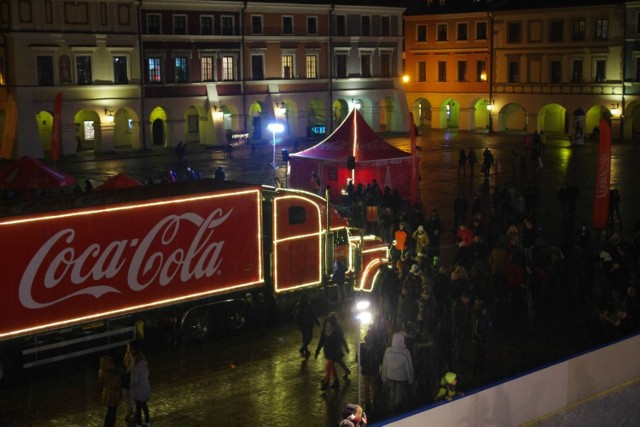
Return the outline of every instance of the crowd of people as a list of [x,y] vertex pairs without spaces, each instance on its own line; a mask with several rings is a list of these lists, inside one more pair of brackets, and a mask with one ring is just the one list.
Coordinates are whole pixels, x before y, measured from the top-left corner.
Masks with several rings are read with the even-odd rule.
[[[520,340],[530,334],[553,333],[552,324],[570,319],[578,326],[573,336],[581,350],[619,338],[640,330],[640,306],[637,295],[640,260],[640,220],[630,236],[620,236],[620,193],[612,189],[609,229],[593,234],[585,224],[576,224],[576,204],[580,194],[579,186],[571,184],[556,190],[561,208],[561,236],[544,236],[537,205],[541,194],[533,179],[542,167],[541,155],[545,145],[534,135],[531,147],[525,147],[525,155],[513,151],[512,179],[492,187],[492,191],[476,195],[470,203],[462,191],[454,201],[452,235],[440,219],[438,211],[403,205],[390,188],[381,189],[375,181],[365,186],[360,183],[349,195],[353,225],[377,233],[389,244],[391,265],[383,270],[374,297],[375,319],[362,344],[360,361],[364,386],[363,404],[368,413],[389,415],[442,399],[452,399],[462,394],[457,388],[458,382],[465,388],[475,387],[496,379],[496,375],[511,375],[517,372],[505,372],[490,358],[501,348],[514,348],[504,344]],[[472,175],[475,164],[473,149],[468,151],[460,149],[459,173],[465,176],[467,161]],[[498,174],[490,152],[484,156],[482,173]],[[375,206],[379,215],[374,223],[366,214],[366,206]],[[450,262],[443,262],[441,255],[443,241],[450,253]]]

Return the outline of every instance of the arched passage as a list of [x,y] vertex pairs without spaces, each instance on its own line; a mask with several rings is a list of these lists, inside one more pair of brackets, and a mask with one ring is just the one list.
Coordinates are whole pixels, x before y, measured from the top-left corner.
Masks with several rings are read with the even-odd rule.
[[508,103],[500,110],[499,117],[499,130],[507,132],[526,132],[528,127],[526,110],[521,105],[513,103]]
[[418,127],[422,127],[431,128],[431,116],[432,118],[431,109],[431,104],[427,100],[423,98],[418,98],[414,103],[412,109],[415,123]]
[[51,152],[51,144],[53,121],[53,116],[50,112],[46,111],[41,111],[36,114],[36,121],[38,129],[38,133],[43,152]]
[[117,110],[114,116],[114,146],[117,148],[126,148],[141,149],[140,139],[139,124],[138,116],[134,110],[127,108],[122,108]]
[[76,114],[74,118],[74,122],[76,126],[76,150],[79,151],[100,149],[102,142],[102,138],[100,122],[100,117],[95,111],[91,110],[83,109]]
[[544,106],[539,110],[537,120],[536,127],[539,132],[544,131],[546,135],[553,134],[562,134],[567,132],[567,110],[561,104],[553,103]]
[[166,137],[169,134],[167,122],[167,115],[165,110],[161,107],[157,107],[151,112],[150,116],[151,130],[152,142],[154,146],[167,146]]
[[452,98],[449,98],[442,103],[440,109],[441,107],[440,127],[444,129],[455,129],[459,128],[460,116],[460,106],[459,102]]

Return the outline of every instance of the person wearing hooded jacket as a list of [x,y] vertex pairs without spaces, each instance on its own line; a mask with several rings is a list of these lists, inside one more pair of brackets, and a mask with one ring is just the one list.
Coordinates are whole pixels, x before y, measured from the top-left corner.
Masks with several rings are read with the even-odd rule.
[[116,414],[117,408],[120,403],[122,398],[121,381],[120,377],[116,370],[116,366],[113,357],[109,356],[102,356],[100,360],[100,367],[98,377],[100,383],[102,387],[102,403],[106,406],[107,410],[104,420],[104,427],[114,427],[116,424]]
[[316,360],[321,350],[324,349],[325,363],[325,369],[323,378],[321,384],[321,390],[328,390],[332,377],[334,380],[330,387],[335,389],[339,388],[339,381],[337,375],[336,363],[340,364],[346,372],[344,378],[346,380],[350,372],[346,367],[342,359],[344,355],[343,348],[349,353],[348,346],[345,339],[343,330],[339,324],[337,313],[331,312],[324,321],[321,335],[315,353]]
[[447,372],[442,378],[440,383],[441,385],[436,396],[436,401],[443,399],[443,398],[449,401],[453,400],[457,396],[464,396],[464,393],[460,392],[456,390],[457,382],[458,384],[457,374],[451,372]]
[[414,370],[410,351],[406,348],[404,332],[397,332],[393,334],[391,346],[386,349],[383,359],[381,374],[383,384],[389,388],[389,406],[393,409],[397,409],[403,404],[407,397],[409,385],[413,384],[414,376]]

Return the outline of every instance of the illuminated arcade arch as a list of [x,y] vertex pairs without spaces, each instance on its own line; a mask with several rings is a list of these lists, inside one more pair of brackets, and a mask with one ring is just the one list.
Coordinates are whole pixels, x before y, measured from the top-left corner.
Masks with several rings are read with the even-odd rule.
[[76,151],[93,150],[99,150],[102,145],[102,138],[100,116],[93,110],[84,109],[75,114],[74,121],[76,128]]
[[544,106],[539,110],[537,120],[536,128],[538,132],[543,131],[548,135],[551,134],[562,134],[567,133],[568,129],[567,114],[567,110],[561,104],[553,103]]
[[167,146],[167,136],[169,133],[169,126],[167,122],[168,118],[166,111],[161,107],[156,107],[151,112],[149,120],[151,128],[152,145],[157,146]]
[[528,128],[528,120],[526,111],[521,105],[513,103],[507,103],[500,111],[498,117],[498,130],[506,132],[511,132],[518,133],[527,132]]
[[431,109],[431,105],[428,100],[422,98],[418,98],[414,103],[412,109],[414,117],[415,125],[420,127],[432,128],[431,122],[432,116]]
[[38,129],[38,133],[41,145],[44,152],[51,152],[51,144],[53,121],[53,115],[49,112],[43,110],[36,114],[36,121]]
[[140,141],[140,126],[139,119],[136,112],[129,108],[121,108],[116,111],[114,115],[114,147],[119,148],[142,149]]

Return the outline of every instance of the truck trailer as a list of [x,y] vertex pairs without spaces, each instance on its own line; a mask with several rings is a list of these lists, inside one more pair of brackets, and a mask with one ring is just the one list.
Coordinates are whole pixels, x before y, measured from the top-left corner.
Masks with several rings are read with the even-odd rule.
[[273,302],[298,296],[299,292],[318,290],[327,285],[333,261],[339,257],[345,261],[355,291],[371,292],[381,267],[387,263],[387,245],[380,239],[349,228],[348,223],[323,197],[303,191],[204,179],[192,181],[50,197],[31,198],[0,204],[0,259],[3,291],[0,300],[0,382],[7,382],[15,371],[119,347],[154,328],[176,345],[184,340],[204,338],[212,328],[239,328],[244,322],[244,295],[248,292],[262,292]]

